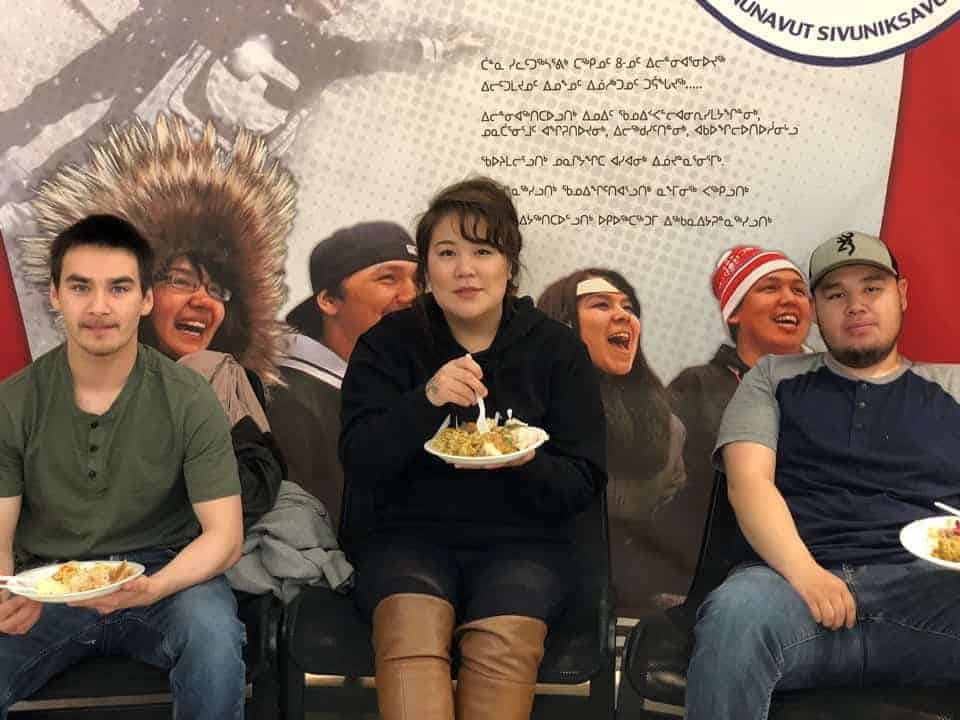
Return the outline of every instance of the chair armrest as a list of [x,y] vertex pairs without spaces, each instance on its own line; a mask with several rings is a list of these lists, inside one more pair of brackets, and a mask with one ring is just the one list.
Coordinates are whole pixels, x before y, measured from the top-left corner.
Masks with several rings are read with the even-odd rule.
[[274,665],[276,657],[278,635],[282,612],[282,604],[270,593],[255,595],[235,590],[238,607],[238,617],[245,627],[247,640],[244,650],[244,659],[246,664],[248,681],[252,681]]

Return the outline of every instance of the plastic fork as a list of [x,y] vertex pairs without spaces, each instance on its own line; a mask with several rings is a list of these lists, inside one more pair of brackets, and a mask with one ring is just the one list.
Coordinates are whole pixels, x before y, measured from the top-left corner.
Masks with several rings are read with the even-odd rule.
[[959,509],[938,501],[933,504],[938,508],[944,510],[956,516],[960,516],[960,509]]
[[[486,414],[483,398],[477,394],[475,395],[479,412],[478,419],[476,425],[477,431],[480,433],[487,433],[490,429]],[[468,353],[466,356],[472,360],[472,354]]]
[[489,432],[489,426],[486,414],[484,402],[483,398],[478,395],[476,395],[479,414],[476,426],[479,433],[485,433]]
[[36,580],[26,580],[17,576],[12,576],[0,575],[0,587],[16,587],[30,590],[36,588]]

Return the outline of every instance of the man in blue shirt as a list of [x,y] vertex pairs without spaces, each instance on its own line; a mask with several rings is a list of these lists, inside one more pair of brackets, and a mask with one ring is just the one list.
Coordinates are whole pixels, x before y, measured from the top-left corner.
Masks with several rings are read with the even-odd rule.
[[928,685],[960,683],[960,576],[910,555],[899,543],[899,530],[909,522],[935,514],[933,501],[960,501],[960,366],[914,364],[898,353],[897,342],[907,301],[907,286],[889,249],[877,238],[849,231],[820,244],[810,258],[810,281],[817,319],[827,354],[763,358],[744,379],[724,414],[717,445],[727,472],[730,500],[741,528],[757,557],[737,567],[699,608],[694,654],[689,665],[686,716],[689,720],[766,719],[773,689],[888,684]]

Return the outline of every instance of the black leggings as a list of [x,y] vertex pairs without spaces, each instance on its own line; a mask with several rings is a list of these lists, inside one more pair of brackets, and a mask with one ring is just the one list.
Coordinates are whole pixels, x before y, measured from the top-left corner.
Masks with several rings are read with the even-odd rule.
[[498,615],[519,615],[538,618],[549,623],[558,616],[574,587],[576,580],[571,546],[522,543],[504,543],[481,549],[451,548],[404,536],[391,535],[371,538],[353,553],[356,575],[356,599],[362,611],[369,620],[377,604],[387,596],[398,593],[418,593],[444,598],[456,608],[458,624]]

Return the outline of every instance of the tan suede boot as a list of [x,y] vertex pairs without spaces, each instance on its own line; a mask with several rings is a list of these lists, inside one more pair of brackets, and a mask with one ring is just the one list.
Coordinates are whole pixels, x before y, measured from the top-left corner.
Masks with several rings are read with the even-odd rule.
[[532,709],[538,668],[543,656],[547,625],[539,619],[523,616],[505,615],[485,618],[459,626],[456,631],[461,653],[461,658],[456,695],[456,716],[458,720],[528,720]]
[[377,695],[382,720],[454,720],[453,696],[450,667],[450,653],[455,615],[452,605],[441,598],[423,594],[399,593],[384,598],[376,607],[373,614],[373,642],[375,654]]

